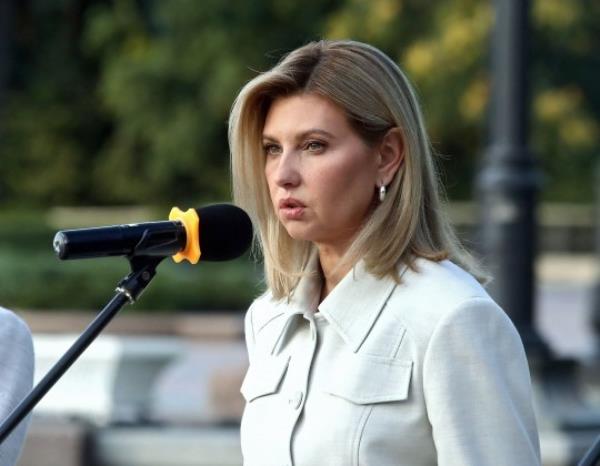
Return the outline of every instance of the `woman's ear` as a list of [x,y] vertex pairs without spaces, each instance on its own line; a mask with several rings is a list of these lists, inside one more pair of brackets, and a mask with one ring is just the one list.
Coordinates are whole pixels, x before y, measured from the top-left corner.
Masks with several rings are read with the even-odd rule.
[[404,140],[401,129],[395,126],[389,130],[385,135],[382,140],[379,147],[378,174],[378,182],[387,185],[391,182],[404,160],[405,148]]

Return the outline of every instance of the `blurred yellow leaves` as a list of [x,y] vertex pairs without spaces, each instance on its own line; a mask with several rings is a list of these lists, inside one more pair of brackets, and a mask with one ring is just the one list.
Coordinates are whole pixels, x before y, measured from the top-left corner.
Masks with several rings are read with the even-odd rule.
[[378,38],[385,34],[393,21],[401,12],[402,8],[402,0],[350,0],[347,5],[332,16],[328,22],[325,36],[330,39],[342,39],[353,38],[367,41],[376,42]]
[[541,119],[547,122],[558,121],[562,118],[567,116],[571,116],[581,103],[582,97],[581,93],[578,88],[569,87],[571,88],[554,89],[543,92],[537,98],[535,102],[535,108],[537,116]]
[[568,144],[577,148],[590,148],[598,144],[598,126],[594,120],[584,117],[579,117],[566,121],[561,126],[559,132],[562,139]]
[[535,116],[541,121],[553,127],[562,141],[566,144],[576,149],[589,148],[598,143],[599,133],[598,123],[583,109],[583,94],[576,86],[556,89],[546,90],[538,95],[534,102]]
[[435,36],[426,40],[418,40],[406,48],[401,59],[408,73],[418,80],[426,77],[431,73],[441,73],[445,74],[453,70],[461,70],[475,62],[482,53],[483,45],[491,27],[492,15],[490,4],[480,3],[469,10],[456,9],[450,14],[443,17],[438,26]]
[[560,0],[538,0],[533,2],[532,16],[534,21],[541,26],[545,26],[556,29],[567,29],[573,26],[579,20],[582,13],[582,5],[578,1]]
[[459,100],[459,110],[461,115],[468,121],[477,121],[483,117],[489,97],[489,81],[487,77],[479,77],[472,81],[469,85]]
[[406,50],[403,60],[402,60],[407,71],[414,76],[415,79],[422,78],[433,72],[435,68],[440,63],[436,63],[436,44],[429,41],[417,41]]

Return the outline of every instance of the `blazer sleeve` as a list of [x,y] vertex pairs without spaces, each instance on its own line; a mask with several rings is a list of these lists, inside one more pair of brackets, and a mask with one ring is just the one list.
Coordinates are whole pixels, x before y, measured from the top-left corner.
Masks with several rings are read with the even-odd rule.
[[435,328],[428,345],[423,364],[423,377],[425,401],[437,452],[438,466],[534,466],[540,464],[539,440],[532,404],[532,394],[530,376],[527,361],[521,340],[509,317],[492,300],[485,298],[472,298],[445,315]]
[[[32,338],[29,330],[25,323],[10,311],[0,308],[0,422],[2,422],[31,389],[33,381],[34,360]],[[20,454],[27,430],[29,416],[14,430],[0,446],[0,466],[10,466],[15,465]]]

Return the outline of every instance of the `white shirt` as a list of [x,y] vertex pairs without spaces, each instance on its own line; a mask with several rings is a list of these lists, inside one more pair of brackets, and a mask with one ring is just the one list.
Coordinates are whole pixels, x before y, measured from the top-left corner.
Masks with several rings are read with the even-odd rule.
[[322,303],[318,304],[321,284],[319,278],[303,278],[289,301],[275,302],[268,293],[255,301],[247,313],[245,323],[250,366],[241,388],[246,403],[241,426],[241,442],[245,466],[426,466],[534,466],[540,464],[538,435],[532,407],[530,377],[522,343],[511,321],[471,276],[449,261],[436,263],[421,259],[417,262],[419,273],[406,269],[401,286],[389,279],[380,280],[366,272],[362,262],[340,282]]
[[[34,362],[32,339],[28,328],[25,323],[12,312],[0,307],[0,422],[1,424],[16,406],[29,392],[32,387]],[[28,417],[0,444],[0,466],[11,466],[15,465],[20,454],[28,426]]]

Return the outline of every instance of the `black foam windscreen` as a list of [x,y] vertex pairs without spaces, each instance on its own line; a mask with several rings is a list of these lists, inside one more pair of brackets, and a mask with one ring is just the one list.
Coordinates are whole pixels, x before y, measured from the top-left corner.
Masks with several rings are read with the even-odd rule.
[[216,204],[196,209],[199,219],[199,232],[201,256],[200,261],[224,261],[237,258],[247,251],[252,241],[253,232],[251,220],[244,210],[233,205],[227,204]]

